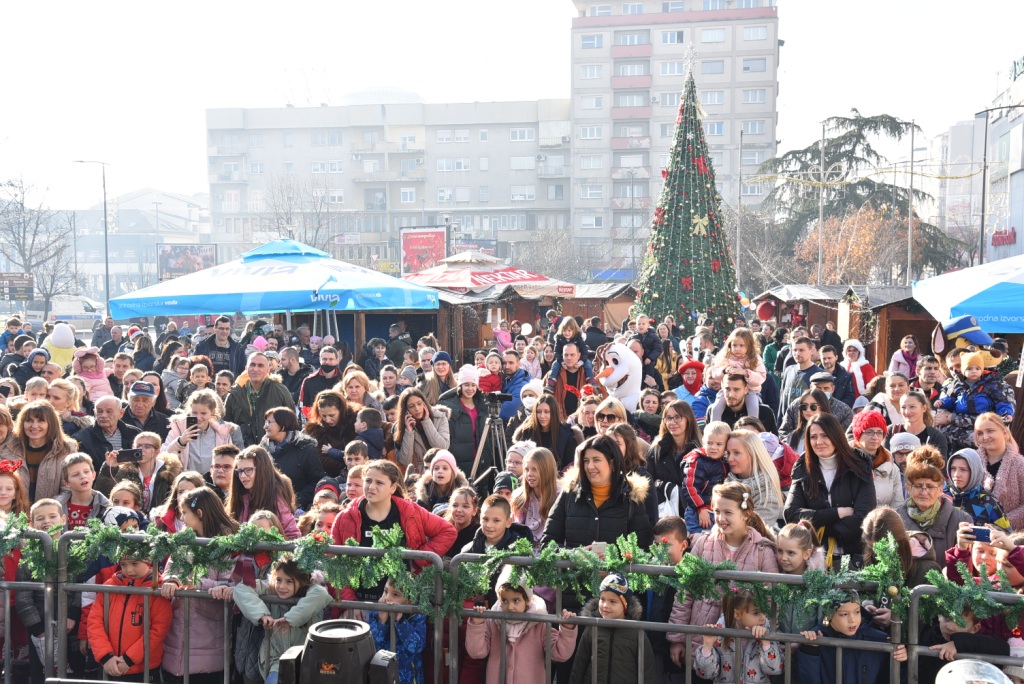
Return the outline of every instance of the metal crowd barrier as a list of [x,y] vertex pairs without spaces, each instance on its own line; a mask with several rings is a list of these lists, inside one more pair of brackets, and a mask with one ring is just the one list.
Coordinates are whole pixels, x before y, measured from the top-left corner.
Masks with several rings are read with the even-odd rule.
[[[4,617],[3,640],[4,684],[11,684],[13,679],[12,622],[12,592],[25,591],[44,591],[44,653],[41,659],[44,663],[53,661],[53,653],[54,625],[49,616],[53,614],[54,589],[53,577],[46,580],[38,581],[10,582],[0,581],[0,598],[4,605],[3,611]],[[52,564],[54,555],[52,538],[42,530],[26,529],[23,533],[23,539],[39,539],[46,560]],[[33,648],[30,641],[28,648]]]

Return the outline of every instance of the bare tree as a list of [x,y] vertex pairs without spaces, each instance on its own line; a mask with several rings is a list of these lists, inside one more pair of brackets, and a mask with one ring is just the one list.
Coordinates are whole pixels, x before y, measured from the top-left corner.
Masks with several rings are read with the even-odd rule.
[[78,276],[71,237],[74,228],[73,215],[67,212],[62,212],[53,217],[54,227],[51,234],[55,240],[49,244],[50,258],[37,266],[33,273],[36,297],[44,302],[44,317],[48,316],[53,298],[62,295],[74,294],[77,290]]
[[328,183],[316,176],[307,181],[300,181],[295,175],[279,175],[271,178],[266,188],[261,207],[253,207],[256,217],[254,222],[257,230],[280,238],[288,237],[322,250],[330,252],[333,238],[336,231],[332,220],[337,216],[333,210]]

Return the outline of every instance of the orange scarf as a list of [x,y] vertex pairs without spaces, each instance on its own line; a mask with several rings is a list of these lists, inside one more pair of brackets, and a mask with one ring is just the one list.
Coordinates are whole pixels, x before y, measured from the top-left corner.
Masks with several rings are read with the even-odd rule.
[[591,489],[594,500],[595,507],[600,508],[603,504],[610,497],[611,487],[611,483],[601,486],[591,485]]

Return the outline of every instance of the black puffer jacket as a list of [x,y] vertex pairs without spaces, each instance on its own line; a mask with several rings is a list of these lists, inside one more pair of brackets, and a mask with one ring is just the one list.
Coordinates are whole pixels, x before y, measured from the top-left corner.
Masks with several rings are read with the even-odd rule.
[[[826,488],[824,478],[819,476],[817,497],[812,495],[809,478],[803,459],[797,461],[793,469],[793,482],[785,504],[784,517],[787,523],[808,519],[816,528],[825,528],[825,538],[834,537],[845,553],[858,556],[863,553],[861,528],[865,515],[876,507],[876,497],[871,468],[871,460],[865,452],[855,448],[854,453],[864,461],[863,476],[849,470],[837,474],[830,489]],[[853,514],[844,518],[839,517],[838,508],[849,507],[854,509]]]
[[[324,477],[325,472],[317,453],[318,449],[316,440],[302,432],[294,432],[288,441],[279,445],[272,445],[266,436],[259,445],[269,451],[278,470],[283,474],[290,478],[295,495],[296,505],[303,510],[309,510],[317,482]],[[271,445],[277,450],[272,451]]]
[[[458,467],[466,476],[470,477],[478,445],[483,438],[487,414],[487,407],[482,395],[478,392],[473,398],[477,413],[476,428],[474,432],[471,418],[455,389],[442,394],[438,404],[450,408],[449,425],[449,449],[455,457]],[[489,442],[484,448],[477,471],[478,476],[493,464],[492,450]]]
[[[679,489],[683,486],[682,458],[693,449],[700,448],[701,444],[695,441],[685,446],[683,453],[675,453],[674,443],[667,449],[667,453],[663,455],[659,441],[655,441],[648,450],[646,456],[647,467],[654,481],[658,505],[671,498],[674,491],[679,499]],[[666,436],[671,444],[671,438]],[[677,515],[683,515],[681,511]]]
[[613,484],[609,498],[598,509],[595,505],[588,480],[573,467],[562,477],[562,491],[558,496],[544,528],[543,545],[553,540],[560,546],[567,548],[585,547],[596,541],[613,543],[620,537],[635,532],[640,547],[648,548],[653,540],[653,534],[644,503],[650,488],[649,480],[644,476],[634,473],[626,475],[625,479]]

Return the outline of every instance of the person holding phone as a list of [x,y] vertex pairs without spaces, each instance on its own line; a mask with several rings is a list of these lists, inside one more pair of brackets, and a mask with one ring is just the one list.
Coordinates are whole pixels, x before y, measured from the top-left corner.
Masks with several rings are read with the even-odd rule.
[[931,537],[936,558],[944,558],[947,550],[956,544],[957,529],[962,522],[974,523],[971,516],[954,505],[953,501],[941,495],[945,481],[945,461],[936,447],[926,445],[912,451],[907,461],[906,480],[909,497],[897,510],[903,520],[908,532],[923,531]]
[[232,444],[241,449],[245,447],[241,431],[237,425],[223,420],[224,404],[213,389],[200,389],[191,394],[179,410],[170,420],[170,430],[161,450],[178,457],[184,469],[200,472],[208,472],[212,463],[214,448],[226,444]]
[[159,435],[152,432],[143,432],[135,436],[130,449],[125,448],[107,453],[105,458],[107,467],[114,482],[129,480],[139,485],[143,493],[142,510],[148,517],[153,507],[161,505],[166,501],[175,479],[183,470],[182,464],[175,455],[160,452],[162,443]]

